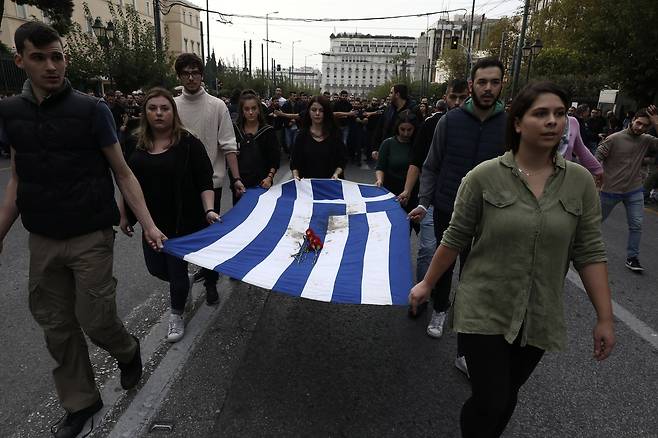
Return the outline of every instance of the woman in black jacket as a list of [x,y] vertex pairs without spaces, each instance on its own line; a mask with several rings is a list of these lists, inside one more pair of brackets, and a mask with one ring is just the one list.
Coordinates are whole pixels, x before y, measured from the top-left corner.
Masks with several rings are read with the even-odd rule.
[[[166,89],[154,88],[147,95],[143,105],[136,149],[128,159],[128,163],[140,184],[149,210],[155,222],[167,237],[177,237],[197,231],[218,220],[220,216],[213,210],[214,196],[212,179],[213,169],[203,144],[182,126],[172,95]],[[169,323],[168,342],[176,342],[182,338],[184,333],[183,313],[190,287],[186,262],[167,254],[153,251],[143,240],[143,250],[147,268],[152,275],[170,283],[171,314]],[[130,211],[121,202],[121,230],[130,237],[134,232]]]
[[[243,185],[247,188],[261,187],[268,190],[272,185],[273,178],[279,167],[280,161],[279,144],[272,126],[266,124],[260,101],[255,94],[245,92],[240,99],[238,107],[238,117],[233,126],[238,148],[238,161],[239,171]],[[241,195],[233,191],[233,204],[237,203]]]

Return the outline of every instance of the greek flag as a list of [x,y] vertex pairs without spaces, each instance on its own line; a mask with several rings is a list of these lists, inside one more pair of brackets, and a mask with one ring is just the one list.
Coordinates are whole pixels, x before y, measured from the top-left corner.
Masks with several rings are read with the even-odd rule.
[[[266,190],[259,188],[248,190],[234,207],[216,223],[194,234],[166,241],[164,250],[168,253],[200,266],[211,269],[256,286],[300,297],[327,302],[387,305],[405,305],[412,282],[408,218],[393,195],[384,188],[341,180],[314,179],[290,180]],[[305,231],[310,228],[323,243],[322,249],[305,257],[296,257],[304,240]]]

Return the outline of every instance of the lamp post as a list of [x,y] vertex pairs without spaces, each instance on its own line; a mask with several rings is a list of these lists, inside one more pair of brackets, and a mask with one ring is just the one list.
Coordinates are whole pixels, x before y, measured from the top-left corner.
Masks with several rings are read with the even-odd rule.
[[[112,42],[114,38],[115,27],[112,21],[109,21],[105,27],[100,18],[101,17],[96,17],[92,29],[100,45],[105,49],[106,55],[109,61],[109,52]],[[112,62],[108,62],[108,77],[110,81],[110,86],[112,89],[113,86],[111,70],[111,63]],[[99,92],[103,93],[102,80],[101,85]]]
[[[266,40],[265,38],[266,44],[266,59],[270,60],[269,55],[269,15],[278,14],[278,10],[273,12],[269,12],[265,14],[266,34]],[[269,76],[269,67],[268,65],[267,72]]]
[[292,84],[294,85],[294,55],[295,43],[303,41],[301,40],[295,40],[293,41],[292,42],[292,55],[291,60],[290,79]]
[[531,68],[531,64],[533,56],[537,56],[543,47],[541,39],[537,38],[532,46],[527,45],[522,48],[523,56],[528,58],[528,62],[526,78],[526,83],[530,82],[529,81]]

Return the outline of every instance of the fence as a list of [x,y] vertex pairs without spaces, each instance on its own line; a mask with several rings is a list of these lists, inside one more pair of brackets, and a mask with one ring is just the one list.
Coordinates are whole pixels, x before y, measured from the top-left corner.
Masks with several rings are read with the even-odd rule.
[[12,93],[16,94],[21,92],[23,84],[27,77],[24,71],[17,67],[14,62],[12,55],[4,55],[0,55],[0,94],[5,94]]

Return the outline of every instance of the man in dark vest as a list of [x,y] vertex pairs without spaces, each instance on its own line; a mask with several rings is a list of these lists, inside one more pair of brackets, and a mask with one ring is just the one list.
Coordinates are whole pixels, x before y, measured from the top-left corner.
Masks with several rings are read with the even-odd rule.
[[[476,62],[471,71],[469,86],[471,96],[460,107],[448,112],[437,124],[426,160],[423,165],[420,177],[419,206],[409,213],[410,220],[420,221],[424,218],[430,206],[434,207],[433,216],[436,241],[440,242],[450,220],[457,191],[463,177],[479,163],[500,155],[504,152],[504,135],[506,119],[503,103],[498,100],[501,92],[504,67],[497,58],[485,58]],[[443,325],[450,304],[449,300],[454,263],[440,279],[437,284],[433,296],[435,302],[431,325],[437,327]],[[454,365],[468,375],[465,359],[459,351]],[[468,251],[464,251],[460,256],[460,271],[466,261]]]
[[0,139],[11,146],[11,174],[0,211],[0,246],[19,214],[29,234],[30,267],[29,272],[29,305],[31,313],[44,332],[48,350],[57,364],[53,372],[56,388],[61,404],[68,414],[52,428],[56,438],[77,436],[87,420],[103,407],[96,384],[83,331],[95,344],[104,349],[118,361],[122,387],[127,390],[136,386],[142,376],[142,364],[138,339],[127,332],[117,315],[115,297],[116,281],[112,274],[114,234],[113,225],[118,224],[119,217],[111,171],[125,200],[136,214],[143,228],[145,240],[154,248],[161,248],[166,237],[156,227],[147,209],[140,186],[124,161],[112,114],[104,101],[73,90],[65,75],[66,63],[60,36],[52,27],[32,20],[20,26],[15,32],[16,62],[28,75],[22,94],[0,102]]

